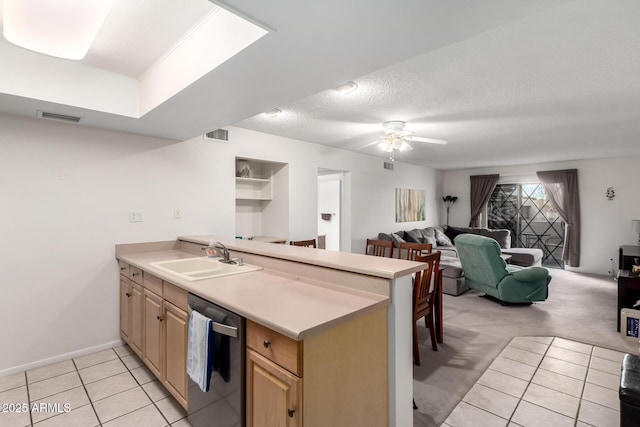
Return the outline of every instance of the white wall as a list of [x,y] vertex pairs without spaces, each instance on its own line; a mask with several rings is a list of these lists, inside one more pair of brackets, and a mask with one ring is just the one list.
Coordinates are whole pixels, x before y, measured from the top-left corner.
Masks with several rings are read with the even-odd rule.
[[[639,157],[630,157],[571,161],[551,163],[445,171],[443,175],[444,183],[444,193],[460,197],[450,212],[450,225],[455,226],[467,226],[470,218],[470,205],[469,200],[470,184],[469,177],[473,175],[498,173],[504,181],[516,179],[520,176],[535,176],[535,171],[569,169],[577,169],[580,194],[581,216],[581,256],[580,267],[566,269],[576,271],[607,275],[612,268],[612,257],[616,268],[618,246],[625,244],[636,244],[638,236],[633,235],[631,231],[631,219],[640,219],[640,200],[636,186],[640,180]],[[611,202],[606,197],[607,187],[613,187],[616,195]]]
[[[197,138],[181,143],[164,140],[0,114],[0,229],[3,240],[0,252],[0,268],[3,274],[0,303],[0,321],[3,326],[0,375],[17,369],[112,343],[118,339],[118,271],[114,256],[114,245],[118,243],[173,240],[179,235],[209,233],[232,238],[235,230],[234,176],[236,156],[289,163],[289,239],[303,238],[317,233],[317,169],[322,168],[350,171],[344,183],[352,195],[353,215],[348,219],[355,253],[363,250],[365,238],[377,233],[438,223],[441,174],[433,170],[397,163],[394,171],[383,170],[383,159],[230,127],[230,143],[218,143]],[[427,220],[422,223],[394,224],[394,191],[396,187],[425,189],[427,193]],[[144,222],[130,224],[128,216],[130,210],[142,211]],[[173,208],[182,208],[183,219],[173,219]]]
[[[317,172],[319,168],[345,171],[344,192],[351,195],[344,208],[345,212],[351,209],[351,219],[346,214],[342,219],[349,224],[351,236],[351,252],[363,253],[366,238],[375,237],[379,233],[423,227],[440,223],[439,213],[441,203],[442,173],[435,170],[396,162],[394,171],[384,170],[383,165],[385,160],[384,156],[376,157],[280,137],[232,127],[228,129],[231,143],[237,156],[261,159],[289,164],[289,198],[290,214],[289,239],[302,240],[317,234]],[[426,220],[421,222],[395,224],[395,188],[405,188],[422,189],[426,191]],[[234,181],[231,174],[229,185]]]

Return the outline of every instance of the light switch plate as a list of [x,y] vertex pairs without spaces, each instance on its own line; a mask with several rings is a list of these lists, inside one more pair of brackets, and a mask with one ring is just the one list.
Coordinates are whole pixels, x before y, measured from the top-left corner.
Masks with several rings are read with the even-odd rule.
[[181,219],[182,217],[182,210],[180,208],[176,208],[175,210],[174,208],[174,219]]
[[142,212],[140,211],[130,211],[129,216],[129,222],[141,222],[143,221]]

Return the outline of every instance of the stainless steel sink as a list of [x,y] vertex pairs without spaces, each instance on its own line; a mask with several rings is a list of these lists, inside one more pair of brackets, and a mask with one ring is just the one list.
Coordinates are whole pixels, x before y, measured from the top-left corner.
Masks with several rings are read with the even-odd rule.
[[149,264],[162,270],[175,275],[185,280],[193,281],[198,280],[245,273],[255,271],[262,270],[262,267],[246,264],[241,265],[233,264],[227,264],[220,262],[218,258],[196,257],[198,258],[189,258],[156,262]]

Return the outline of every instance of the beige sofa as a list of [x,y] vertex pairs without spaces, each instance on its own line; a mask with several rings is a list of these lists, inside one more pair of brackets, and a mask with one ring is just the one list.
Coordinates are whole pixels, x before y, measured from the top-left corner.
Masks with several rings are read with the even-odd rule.
[[379,233],[377,238],[383,240],[390,240],[395,242],[408,241],[424,243],[431,243],[433,250],[441,251],[441,265],[443,269],[443,292],[456,296],[469,289],[464,282],[464,275],[454,243],[455,237],[460,234],[467,233],[476,234],[490,237],[497,241],[502,250],[502,254],[510,256],[509,262],[516,265],[525,266],[540,266],[543,254],[541,249],[529,248],[511,248],[511,233],[509,229],[466,228],[445,226],[444,225],[406,231],[400,231],[393,233]]

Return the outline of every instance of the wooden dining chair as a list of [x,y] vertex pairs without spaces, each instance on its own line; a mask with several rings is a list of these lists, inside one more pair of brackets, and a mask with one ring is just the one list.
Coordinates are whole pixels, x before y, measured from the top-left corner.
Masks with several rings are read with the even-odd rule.
[[413,334],[414,364],[420,367],[420,358],[418,340],[417,324],[418,320],[424,317],[426,326],[429,330],[433,350],[437,352],[436,334],[434,322],[434,302],[436,293],[440,285],[441,278],[439,268],[441,252],[438,251],[424,256],[417,255],[415,261],[427,263],[429,267],[416,273],[414,282],[413,293]]
[[304,247],[309,247],[316,248],[316,241],[315,239],[312,239],[308,240],[290,241],[290,245]]
[[366,242],[365,254],[370,255],[382,257],[386,257],[393,258],[394,244],[392,241],[380,240],[367,239]]
[[[431,253],[432,249],[432,244],[423,243],[407,242],[399,242],[394,246],[396,246],[398,259],[404,259],[412,261],[415,261],[415,257],[418,255],[425,255]],[[403,253],[405,254],[403,257]]]

